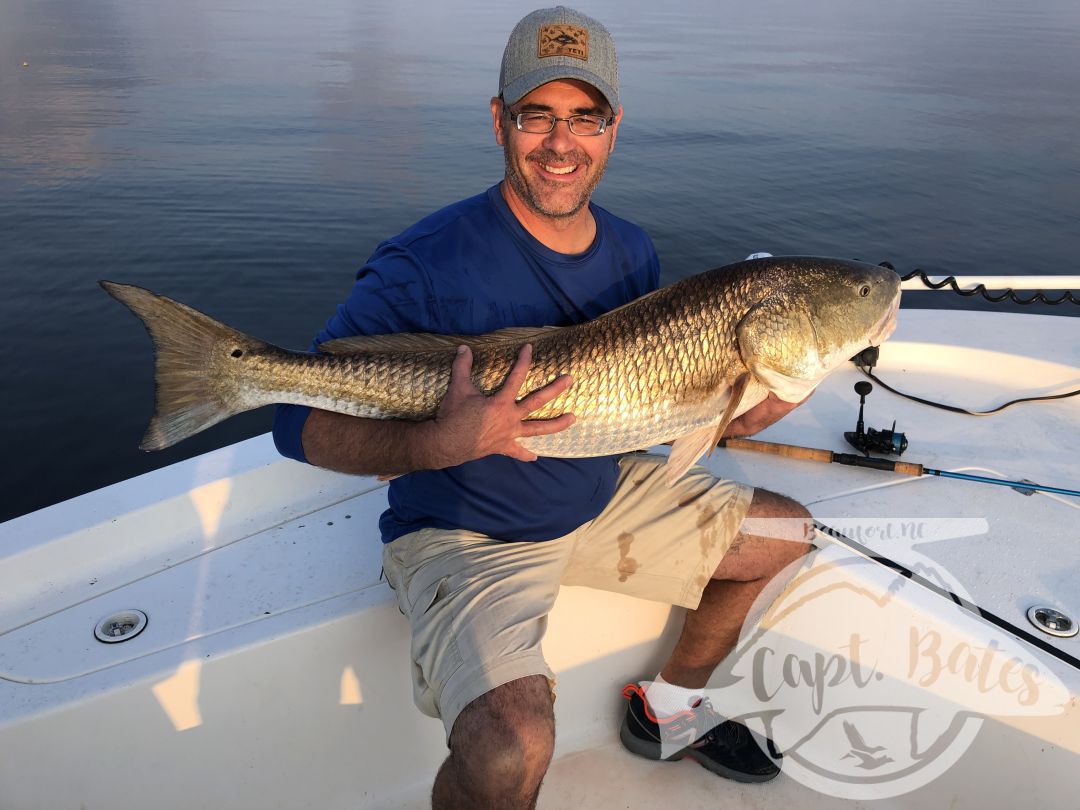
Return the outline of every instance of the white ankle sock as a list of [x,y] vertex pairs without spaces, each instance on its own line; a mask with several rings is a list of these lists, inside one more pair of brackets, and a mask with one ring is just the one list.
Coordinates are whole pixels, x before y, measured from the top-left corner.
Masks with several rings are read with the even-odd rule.
[[690,708],[702,697],[702,690],[677,686],[666,682],[660,674],[651,682],[642,682],[649,705],[657,717],[665,717]]

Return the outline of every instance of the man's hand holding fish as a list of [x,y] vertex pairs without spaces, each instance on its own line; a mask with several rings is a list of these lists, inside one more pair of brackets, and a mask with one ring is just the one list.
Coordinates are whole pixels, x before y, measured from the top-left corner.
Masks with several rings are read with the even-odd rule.
[[428,435],[439,450],[435,468],[442,469],[497,454],[527,462],[536,460],[538,456],[520,445],[518,440],[523,437],[553,434],[570,427],[575,419],[571,412],[546,420],[529,420],[530,415],[564,392],[573,383],[570,375],[562,375],[552,382],[520,399],[516,398],[528,372],[533,348],[527,343],[520,351],[503,387],[493,395],[486,395],[471,381],[472,353],[467,345],[460,346],[451,368],[450,383],[433,420],[423,423],[433,428]]

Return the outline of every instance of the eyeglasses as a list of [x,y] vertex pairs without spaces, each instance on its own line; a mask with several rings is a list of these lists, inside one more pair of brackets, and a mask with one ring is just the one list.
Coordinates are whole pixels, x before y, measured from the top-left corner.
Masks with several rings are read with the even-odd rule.
[[506,114],[515,119],[518,130],[533,134],[545,134],[551,132],[558,121],[567,121],[571,133],[580,136],[598,136],[604,132],[608,124],[614,122],[614,117],[609,119],[603,116],[582,114],[563,118],[557,117],[549,113],[536,111],[512,113],[508,107],[504,107]]

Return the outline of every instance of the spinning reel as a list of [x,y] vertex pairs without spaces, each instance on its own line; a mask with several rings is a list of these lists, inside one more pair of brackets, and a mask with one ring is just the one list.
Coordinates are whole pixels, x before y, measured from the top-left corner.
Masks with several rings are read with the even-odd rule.
[[908,448],[908,441],[904,433],[896,431],[896,424],[895,419],[891,428],[880,430],[870,428],[864,430],[864,406],[866,397],[873,389],[872,384],[866,381],[860,381],[853,386],[855,391],[860,397],[860,404],[858,418],[855,431],[844,431],[844,436],[848,443],[868,457],[873,452],[900,456]]

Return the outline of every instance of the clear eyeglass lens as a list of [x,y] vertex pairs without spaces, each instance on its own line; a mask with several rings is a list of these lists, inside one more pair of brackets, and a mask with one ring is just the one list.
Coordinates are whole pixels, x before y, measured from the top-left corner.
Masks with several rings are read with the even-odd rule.
[[576,135],[592,136],[602,134],[605,129],[607,121],[603,116],[585,115],[578,115],[567,118],[559,118],[547,113],[534,112],[536,113],[521,113],[516,116],[516,120],[519,130],[535,134],[545,134],[552,131],[557,121],[564,120],[568,122],[571,132]]

